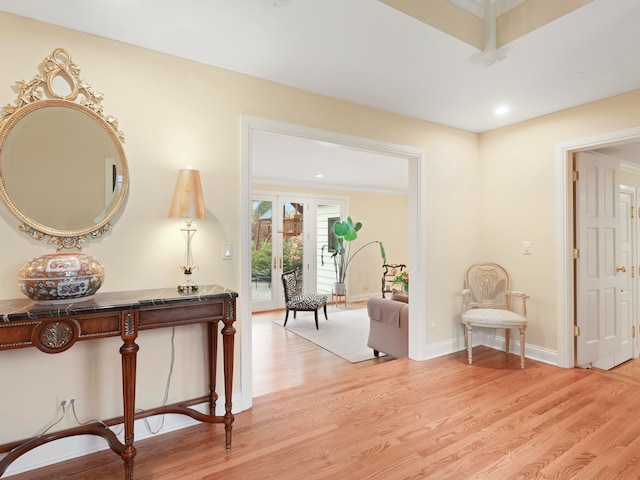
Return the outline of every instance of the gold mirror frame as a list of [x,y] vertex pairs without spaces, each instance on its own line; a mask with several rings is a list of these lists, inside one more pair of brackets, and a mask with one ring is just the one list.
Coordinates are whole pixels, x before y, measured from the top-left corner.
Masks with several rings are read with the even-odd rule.
[[[41,63],[41,71],[29,82],[21,81],[15,82],[20,92],[14,105],[8,104],[0,110],[0,195],[9,209],[22,223],[20,230],[39,240],[46,236],[50,236],[49,243],[57,245],[58,250],[65,248],[81,248],[81,244],[89,240],[102,237],[111,227],[110,221],[121,208],[128,193],[129,176],[126,158],[123,147],[124,135],[118,128],[117,120],[113,117],[104,115],[101,103],[103,95],[93,89],[79,77],[80,69],[72,60],[68,51],[59,47]],[[60,229],[53,225],[44,224],[24,212],[11,196],[3,172],[3,152],[6,152],[10,134],[17,124],[27,116],[47,108],[67,108],[86,116],[87,122],[97,122],[91,125],[91,129],[97,124],[108,136],[118,157],[117,171],[118,182],[114,184],[114,197],[106,206],[104,211],[95,213],[94,222],[78,228]],[[54,200],[45,198],[44,203]]]

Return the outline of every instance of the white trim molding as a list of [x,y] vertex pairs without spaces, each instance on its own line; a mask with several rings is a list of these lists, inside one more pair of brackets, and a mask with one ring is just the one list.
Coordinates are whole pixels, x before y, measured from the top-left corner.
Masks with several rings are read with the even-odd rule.
[[574,245],[573,230],[574,219],[572,198],[573,188],[571,177],[572,161],[572,154],[577,151],[585,151],[617,143],[640,139],[640,127],[629,129],[561,142],[556,145],[555,165],[556,193],[556,250],[557,306],[556,319],[558,354],[557,365],[566,368],[573,368],[575,364],[574,318],[574,282],[573,249]]
[[[408,216],[409,240],[409,270],[414,272],[410,288],[413,293],[409,327],[409,357],[415,359],[424,359],[427,348],[426,341],[426,325],[424,321],[426,309],[426,276],[425,259],[423,251],[425,229],[422,225],[422,204],[420,188],[424,158],[424,152],[417,148],[369,139],[251,116],[243,115],[241,119],[242,124],[241,191],[241,281],[242,291],[249,292],[251,287],[250,233],[251,229],[250,215],[252,134],[254,130],[289,135],[371,151],[407,160],[409,169],[409,212]],[[239,310],[241,341],[241,354],[240,368],[243,409],[251,408],[252,402],[252,365],[251,300],[250,295],[240,295]]]

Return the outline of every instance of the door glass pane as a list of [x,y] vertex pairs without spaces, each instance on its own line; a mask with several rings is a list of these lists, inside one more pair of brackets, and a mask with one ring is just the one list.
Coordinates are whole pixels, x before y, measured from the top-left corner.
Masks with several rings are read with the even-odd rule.
[[288,202],[283,202],[282,207],[283,231],[282,229],[283,251],[283,271],[297,270],[297,281],[299,293],[304,292],[303,243],[303,229],[304,207],[302,203]]
[[334,224],[341,219],[342,205],[338,203],[322,203],[317,205],[317,226],[316,230],[317,236],[317,264],[316,268],[317,274],[317,292],[331,294],[333,290],[334,283],[337,281],[334,260],[332,256],[334,249],[332,248],[335,241],[335,235],[333,231]]
[[253,200],[252,205],[252,296],[252,302],[260,302],[269,301],[273,299],[272,280],[272,220],[273,206],[271,201]]

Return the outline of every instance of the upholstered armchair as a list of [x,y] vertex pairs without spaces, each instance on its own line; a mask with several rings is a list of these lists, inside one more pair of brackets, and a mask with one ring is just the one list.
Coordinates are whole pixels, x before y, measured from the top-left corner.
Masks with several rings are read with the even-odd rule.
[[303,294],[298,292],[296,271],[293,270],[282,273],[282,278],[284,290],[286,314],[285,315],[284,326],[286,326],[288,319],[289,312],[291,309],[295,320],[297,311],[314,311],[316,329],[319,329],[318,318],[318,309],[323,308],[325,319],[328,319],[327,314],[327,296],[323,294]]
[[[509,354],[510,344],[510,329],[518,329],[520,336],[520,358],[521,368],[525,368],[525,333],[527,326],[527,313],[526,300],[530,297],[526,293],[509,290],[509,276],[506,270],[498,264],[490,262],[473,264],[466,272],[464,280],[462,318],[465,330],[465,339],[468,356],[468,363],[472,365],[472,355],[473,345],[472,338],[473,326],[505,330],[505,352]],[[521,306],[520,313],[512,312],[510,302],[511,297],[521,298]]]
[[408,357],[408,336],[409,304],[406,302],[376,297],[372,297],[368,300],[367,307],[370,320],[369,325],[369,332],[367,346],[373,349],[374,356],[378,357],[380,352],[395,358]]

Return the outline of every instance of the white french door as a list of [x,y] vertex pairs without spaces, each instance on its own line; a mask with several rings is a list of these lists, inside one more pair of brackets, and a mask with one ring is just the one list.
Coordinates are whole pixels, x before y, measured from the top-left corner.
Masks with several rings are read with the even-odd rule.
[[628,332],[623,332],[625,312],[629,305],[628,282],[629,267],[623,266],[620,246],[621,222],[620,211],[620,189],[618,181],[619,161],[613,158],[588,152],[580,152],[575,155],[575,168],[578,174],[575,190],[576,247],[580,253],[575,263],[576,285],[576,324],[578,328],[576,339],[576,365],[587,366],[599,362],[606,363],[622,353]]
[[307,265],[305,243],[305,218],[308,202],[305,198],[256,194],[252,196],[252,301],[252,311],[260,311],[284,308],[284,297],[281,276],[284,271],[296,270],[300,292],[305,291]]

